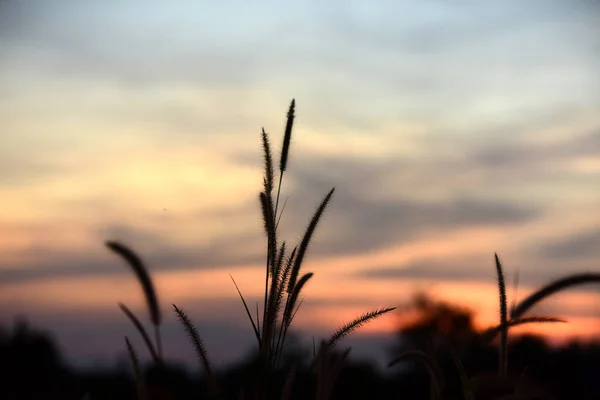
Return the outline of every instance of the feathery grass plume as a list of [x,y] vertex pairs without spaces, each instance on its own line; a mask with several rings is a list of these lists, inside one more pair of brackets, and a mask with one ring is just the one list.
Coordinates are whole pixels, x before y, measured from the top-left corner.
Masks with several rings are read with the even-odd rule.
[[270,274],[271,278],[274,274],[276,261],[277,247],[277,240],[276,235],[274,213],[272,200],[270,195],[266,194],[265,192],[261,192],[259,196],[263,218],[264,226],[267,237],[268,248],[267,259],[267,282],[266,286],[268,286],[268,280]]
[[[518,326],[526,324],[537,323],[565,323],[568,321],[554,317],[536,316],[530,317],[525,317],[518,319],[512,319],[508,320],[507,325],[509,328],[514,326]],[[495,339],[496,336],[500,333],[502,329],[502,325],[498,325],[489,328],[484,331],[479,335],[480,339],[484,342],[489,342]]]
[[127,336],[125,336],[125,340],[135,377],[138,397],[139,400],[145,400],[148,398],[144,380],[143,375],[141,371],[139,359],[136,353]]
[[263,345],[265,345],[271,341],[276,330],[276,324],[280,309],[281,309],[282,296],[278,295],[280,291],[279,289],[285,277],[281,273],[281,268],[285,254],[286,244],[284,240],[281,246],[279,253],[278,253],[269,290],[268,303],[266,316],[264,318],[264,323],[266,324],[263,328]]
[[262,142],[264,155],[265,168],[265,172],[264,183],[265,191],[267,195],[271,195],[273,190],[274,177],[274,173],[272,161],[272,157],[269,139],[267,134],[263,127],[262,132]]
[[122,303],[119,303],[119,307],[123,312],[130,320],[136,328],[142,337],[150,353],[153,360],[156,365],[160,365],[162,361],[161,360],[156,351],[154,346],[151,341],[149,336],[142,324],[132,311]]
[[156,293],[152,280],[148,271],[141,259],[137,255],[137,254],[124,245],[115,241],[106,241],[106,246],[114,252],[121,256],[130,266],[136,275],[142,287],[146,300],[150,315],[150,319],[154,326],[156,345],[157,351],[159,358],[162,358],[162,349],[160,332],[161,316]]
[[288,283],[288,293],[290,293],[294,290],[301,266],[312,236],[323,213],[327,206],[334,192],[335,188],[332,188],[330,192],[325,197],[317,209],[310,222],[306,230],[298,249]]
[[284,291],[286,291],[286,285],[289,280],[292,266],[294,262],[296,254],[297,248],[295,246],[291,253],[287,259],[285,267],[281,270],[280,275],[281,277],[280,284],[277,291],[277,296],[281,299],[283,296]]
[[152,280],[143,262],[132,250],[120,243],[113,241],[107,241],[106,246],[126,260],[135,273],[142,287],[144,292],[152,323],[156,326],[161,325],[161,316],[156,293]]
[[443,386],[443,380],[442,375],[435,363],[431,358],[421,351],[415,350],[405,352],[388,363],[388,367],[390,367],[404,361],[409,360],[420,362],[425,366],[430,376],[433,388],[433,394],[434,398],[440,398],[441,393]]
[[[288,281],[291,270],[292,265],[294,261],[297,248],[295,246],[290,255],[287,259],[285,267],[280,271],[280,278],[279,283],[276,294],[276,304],[278,304],[277,314],[278,316],[281,309],[281,307],[284,292]],[[282,339],[283,337],[284,331],[286,331],[283,321],[284,317],[282,315],[282,321],[280,325],[278,336],[275,348],[275,350],[278,355],[276,355],[276,359],[278,358],[279,352],[283,345]],[[285,310],[289,307],[290,295],[288,295],[285,306],[284,311],[285,316]]]
[[[290,151],[290,142],[292,138],[292,128],[294,124],[294,110],[296,106],[296,100],[292,98],[292,102],[288,111],[287,117],[287,121],[285,125],[285,132],[283,136],[283,144],[281,148],[281,155],[279,161],[279,184],[277,187],[277,198],[275,201],[275,217],[277,217],[277,210],[279,210],[279,197],[281,194],[281,184],[283,181],[283,175],[287,166],[287,162]],[[275,227],[279,226],[279,221],[283,213],[283,208],[275,224]],[[285,202],[282,207],[285,208]]]
[[288,295],[282,318],[279,334],[275,347],[274,363],[276,364],[279,357],[283,349],[289,328],[293,320],[303,301],[303,298],[298,304],[298,297],[305,284],[313,277],[313,273],[305,273],[298,281],[292,293]]
[[298,297],[301,291],[304,286],[312,277],[314,273],[306,273],[299,279],[290,297],[290,300],[284,312],[283,319],[283,323],[282,323],[285,328],[289,327],[292,321],[292,314],[297,302]]
[[280,162],[280,171],[283,172],[286,170],[292,131],[295,115],[295,99],[292,99],[287,115],[287,119],[283,142],[281,155]]
[[[295,117],[294,113],[295,109],[295,99],[292,99],[287,115],[286,130],[285,128],[283,143],[280,158],[280,171],[277,195],[276,198],[274,215],[277,216],[277,214],[280,197],[282,182],[284,173],[287,167],[287,162],[289,154],[289,150],[290,146],[293,123]],[[283,213],[283,209],[280,216],[276,222],[276,226],[279,226],[279,221]]]
[[230,277],[232,280],[241,299],[253,328],[256,337],[259,344],[260,345],[261,340],[260,336],[260,332],[256,324],[253,319],[246,302],[237,284],[232,276],[230,274]]
[[181,323],[184,327],[192,343],[206,374],[208,385],[208,395],[216,395],[218,391],[218,387],[211,368],[211,364],[204,344],[196,328],[185,312],[180,309],[174,304],[173,305],[174,309]]
[[540,301],[547,297],[552,295],[560,291],[577,285],[593,283],[600,283],[600,273],[582,273],[571,275],[558,279],[547,284],[537,291],[533,293],[523,300],[517,305],[512,313],[511,318],[518,319],[524,315],[527,311]]
[[[268,135],[263,127],[262,132],[262,142],[263,148],[265,169],[264,184],[264,192],[260,193],[260,202],[263,216],[265,231],[267,235],[267,253],[265,277],[265,284],[263,310],[263,339],[265,336],[265,330],[267,326],[267,316],[269,283],[269,279],[274,277],[274,269],[277,245],[276,242],[275,217],[276,213],[273,203],[272,195],[273,189],[274,175],[271,151]],[[264,343],[259,342],[259,346],[263,347]]]
[[503,270],[498,255],[494,253],[498,281],[500,304],[500,321],[501,331],[500,330],[501,337],[500,352],[499,365],[499,372],[502,377],[507,374],[507,363],[508,347],[507,338],[508,340],[507,307],[506,291]]
[[331,336],[327,342],[327,344],[333,348],[338,342],[347,336],[351,333],[356,329],[370,321],[396,309],[396,307],[389,307],[368,312],[360,316],[354,320],[344,325],[340,328]]
[[286,243],[287,242],[283,241],[280,247],[280,249],[277,255],[277,259],[276,259],[274,275],[281,277],[281,267],[283,266],[283,262],[286,254]]

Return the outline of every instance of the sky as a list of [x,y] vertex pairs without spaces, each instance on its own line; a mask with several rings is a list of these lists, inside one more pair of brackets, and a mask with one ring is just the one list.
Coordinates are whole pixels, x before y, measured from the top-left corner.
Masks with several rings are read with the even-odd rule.
[[[251,329],[229,275],[233,275],[250,303],[260,301],[264,283],[265,244],[258,199],[262,186],[261,127],[267,131],[278,155],[289,101],[296,98],[296,114],[290,159],[282,189],[287,202],[281,225],[282,237],[292,244],[299,240],[315,208],[332,186],[337,189],[309,249],[304,270],[315,272],[296,322],[298,333],[323,337],[351,318],[374,308],[406,305],[418,290],[474,309],[478,326],[492,325],[499,318],[493,252],[498,252],[510,283],[509,298],[520,297],[553,279],[576,272],[600,272],[600,13],[600,6],[592,0],[452,1],[211,2],[0,0],[0,299],[0,321],[9,324],[18,315],[55,334],[68,360],[76,365],[105,365],[125,355],[124,334],[143,345],[116,304],[121,301],[146,317],[143,294],[129,268],[103,246],[106,240],[119,240],[142,255],[155,280],[165,320],[165,352],[186,363],[194,358],[170,307],[175,302],[194,320],[218,363],[239,359],[253,346]],[[599,291],[593,286],[567,292],[537,307],[535,313],[563,317],[569,323],[532,329],[555,341],[600,335]],[[349,341],[365,354],[385,349],[398,325],[398,315],[389,315],[365,327]],[[518,270],[518,292],[511,286]]]

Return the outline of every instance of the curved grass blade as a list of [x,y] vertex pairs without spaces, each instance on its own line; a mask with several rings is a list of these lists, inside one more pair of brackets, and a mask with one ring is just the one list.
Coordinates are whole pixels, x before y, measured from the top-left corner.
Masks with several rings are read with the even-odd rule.
[[213,374],[209,357],[203,342],[196,328],[185,312],[180,309],[174,304],[173,305],[174,309],[181,323],[184,327],[192,343],[206,374],[208,385],[208,393],[211,397],[218,393],[218,387]]
[[139,359],[136,353],[127,336],[125,336],[125,340],[129,355],[132,365],[136,382],[137,391],[139,400],[146,400],[148,397],[145,384],[141,370],[140,365]]
[[304,296],[298,303],[293,312],[290,319],[290,325],[293,320],[294,320],[295,316],[299,310],[304,300]]
[[[277,229],[279,225],[281,219],[286,206],[287,204],[288,198],[287,196],[283,204],[281,211],[279,211],[279,215],[276,222],[275,227]],[[278,205],[279,199],[277,199],[276,206],[276,211]],[[279,195],[279,192],[278,193]]]
[[280,353],[284,346],[287,333],[296,313],[301,305],[302,299],[298,305],[296,305],[300,293],[305,284],[313,277],[313,273],[307,273],[300,278],[291,294],[288,295],[282,318],[280,330],[275,349],[276,349],[275,362],[277,362],[277,358],[281,355]]
[[396,307],[392,307],[390,308],[385,308],[372,311],[365,313],[349,323],[345,324],[334,333],[327,342],[328,346],[333,347],[341,340],[358,328],[370,321],[396,309]]
[[[565,323],[568,321],[553,317],[535,316],[530,317],[525,317],[518,319],[512,319],[507,322],[508,327],[520,326],[521,325],[535,323]],[[489,328],[484,331],[480,334],[480,339],[485,342],[489,342],[495,339],[496,336],[500,333],[502,328],[500,324]]]
[[159,365],[161,362],[161,360],[157,353],[155,348],[151,341],[149,336],[142,324],[132,311],[122,303],[119,303],[119,307],[123,312],[130,320],[136,328],[142,337],[148,349],[155,364]]
[[114,241],[107,241],[106,246],[119,255],[128,263],[135,273],[142,287],[144,292],[152,323],[158,327],[161,323],[161,316],[156,293],[152,280],[145,266],[140,258],[130,249],[124,245]]
[[287,328],[291,325],[292,319],[293,314],[297,301],[299,295],[304,286],[312,277],[314,273],[307,273],[303,275],[297,283],[290,297],[290,300],[284,313],[283,320],[283,325]]
[[325,197],[317,209],[308,226],[298,249],[288,283],[288,293],[292,293],[292,292],[296,285],[296,283],[303,260],[313,234],[321,217],[329,202],[334,192],[335,188],[332,188],[330,192]]
[[551,282],[521,301],[515,308],[511,316],[512,319],[518,319],[524,315],[528,310],[543,299],[556,293],[574,286],[591,283],[600,283],[600,273],[582,273],[567,276]]
[[253,319],[246,302],[240,290],[233,277],[230,274],[230,276],[242,301],[246,311],[249,319],[251,323],[256,337],[259,344],[259,346],[261,342],[260,335],[259,331]]

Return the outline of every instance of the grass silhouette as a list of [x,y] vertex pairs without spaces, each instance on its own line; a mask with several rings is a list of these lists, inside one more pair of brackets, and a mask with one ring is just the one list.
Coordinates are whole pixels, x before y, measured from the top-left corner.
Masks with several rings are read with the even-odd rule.
[[[257,340],[259,357],[258,378],[252,396],[258,399],[266,398],[275,372],[279,367],[279,363],[290,327],[302,302],[301,297],[302,290],[313,276],[313,272],[301,273],[302,266],[315,231],[334,194],[334,187],[327,193],[312,216],[299,244],[287,255],[286,241],[280,241],[277,229],[282,212],[278,215],[279,202],[284,174],[287,169],[295,114],[295,100],[292,100],[288,110],[279,165],[279,180],[275,194],[274,187],[275,176],[269,136],[263,127],[261,134],[264,162],[263,190],[259,196],[265,233],[267,240],[264,299],[262,316],[253,317],[248,305],[235,280],[231,277],[245,309]],[[143,289],[151,321],[155,329],[155,340],[153,344],[139,319],[124,304],[119,306],[141,334],[155,363],[160,366],[162,359],[160,332],[161,316],[156,293],[150,274],[139,256],[126,245],[109,240],[106,246],[125,260],[134,272]],[[343,325],[326,340],[322,341],[319,353],[314,357],[319,385],[316,398],[324,400],[330,398],[334,382],[349,350],[330,368],[330,352],[339,342],[361,326],[395,309],[395,306],[370,311]],[[198,331],[188,316],[174,304],[175,311],[189,336],[208,377],[211,390],[206,394],[217,397],[218,389],[212,375],[207,353]],[[294,378],[293,373],[289,373],[285,386],[283,397],[289,396]],[[127,338],[129,352],[134,369],[139,365],[136,355]],[[138,386],[144,384],[138,380]]]
[[[254,384],[240,393],[240,398],[259,399],[292,399],[298,366],[293,365],[286,371],[281,370],[282,355],[290,328],[302,303],[302,291],[314,276],[313,272],[304,272],[302,267],[315,232],[324,213],[331,203],[335,189],[331,189],[321,200],[310,220],[299,243],[290,250],[286,241],[279,238],[278,225],[283,213],[279,208],[283,179],[288,165],[296,106],[293,99],[288,110],[279,163],[277,185],[269,135],[263,127],[261,134],[264,165],[263,188],[259,195],[266,244],[264,297],[261,316],[258,306],[254,317],[233,276],[231,278],[251,325],[257,342],[258,354]],[[497,275],[500,312],[499,324],[479,333],[478,340],[487,344],[500,335],[498,369],[495,375],[483,374],[468,376],[459,355],[450,339],[446,336],[446,343],[459,376],[464,398],[470,400],[478,398],[532,399],[536,396],[528,391],[526,379],[509,375],[508,334],[511,327],[535,323],[557,323],[566,321],[550,316],[524,316],[535,304],[565,289],[583,284],[600,282],[600,274],[575,274],[551,282],[518,303],[514,299],[509,313],[503,268],[498,255],[494,254]],[[393,311],[395,306],[368,311],[342,326],[325,339],[321,340],[318,351],[314,350],[312,366],[316,375],[315,400],[327,400],[332,397],[333,389],[351,349],[349,348],[336,355],[336,346],[345,338],[363,325]],[[143,290],[151,322],[156,333],[153,342],[139,318],[123,304],[118,305],[141,335],[156,367],[160,368],[163,364],[160,329],[161,319],[158,297],[148,270],[140,257],[126,245],[109,240],[105,245],[126,261],[134,272]],[[189,316],[177,306],[172,306],[188,336],[205,372],[206,383],[204,396],[219,399],[220,393],[217,381],[212,371],[208,354],[200,335]],[[396,356],[389,364],[389,368],[405,361],[416,361],[428,371],[430,378],[431,396],[435,399],[443,398],[445,381],[433,351],[428,352],[412,350]],[[144,400],[148,396],[137,354],[126,336],[126,344],[136,378],[139,398]],[[273,398],[273,388],[282,388]],[[281,383],[281,372],[285,373]]]

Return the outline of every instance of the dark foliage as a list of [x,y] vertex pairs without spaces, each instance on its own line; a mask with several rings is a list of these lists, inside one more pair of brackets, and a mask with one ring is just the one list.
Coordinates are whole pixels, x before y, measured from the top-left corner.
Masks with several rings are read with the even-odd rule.
[[[129,370],[101,371],[85,373],[67,368],[61,360],[58,349],[48,334],[32,329],[20,321],[12,330],[0,329],[0,372],[3,378],[1,399],[82,399],[87,392],[94,399],[135,399],[137,394],[134,378]],[[503,386],[490,377],[497,376],[499,355],[497,343],[487,344],[477,340],[477,334],[468,311],[446,303],[435,302],[425,297],[419,297],[415,302],[418,318],[399,327],[397,346],[390,350],[390,360],[403,351],[418,350],[433,355],[444,379],[442,399],[464,399],[460,378],[448,344],[452,343],[469,379],[479,382],[479,389],[474,391],[475,399],[492,399],[503,392]],[[600,343],[585,343],[573,342],[563,347],[553,349],[540,337],[524,335],[509,340],[507,376],[516,380],[525,379],[530,392],[539,395],[534,399],[600,399]],[[333,399],[430,399],[430,376],[422,365],[408,361],[392,367],[392,374],[382,377],[371,364],[353,362],[351,357],[337,379],[333,392]],[[143,369],[150,399],[202,399],[204,381],[175,365],[166,364],[162,366],[150,365]],[[279,399],[289,367],[294,364],[298,366],[294,378],[292,399],[312,399],[317,389],[316,379],[307,357],[309,351],[288,355],[282,369],[274,376],[269,398]],[[216,375],[222,389],[219,399],[237,399],[241,391],[252,394],[259,354],[252,354],[246,361]],[[333,353],[333,359],[339,358],[345,349],[341,348]]]

